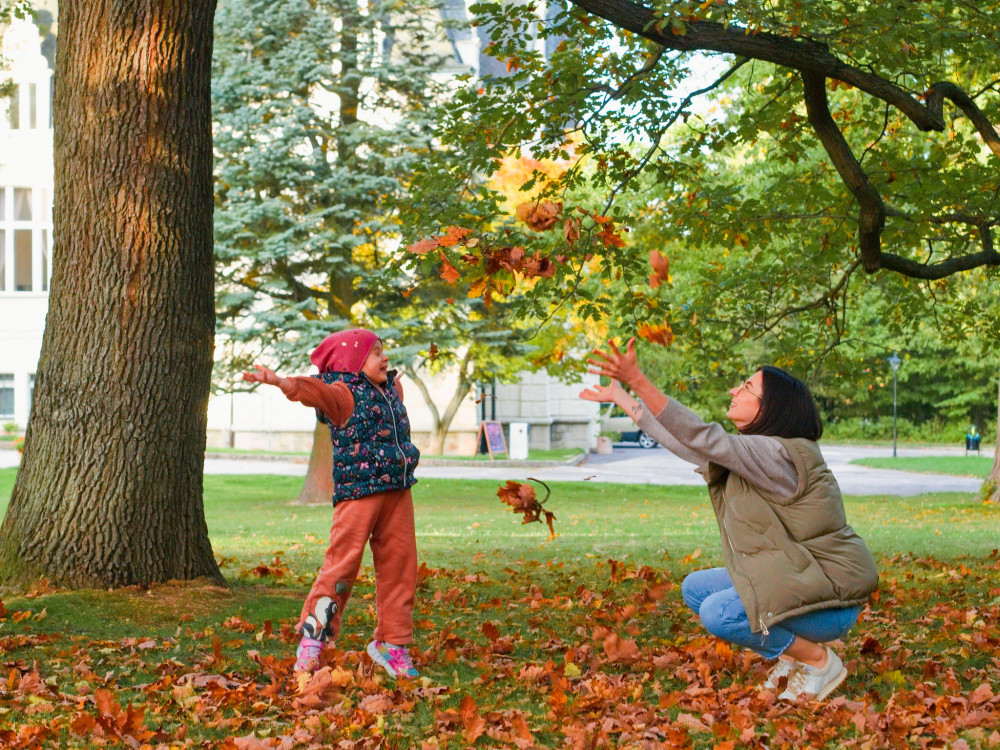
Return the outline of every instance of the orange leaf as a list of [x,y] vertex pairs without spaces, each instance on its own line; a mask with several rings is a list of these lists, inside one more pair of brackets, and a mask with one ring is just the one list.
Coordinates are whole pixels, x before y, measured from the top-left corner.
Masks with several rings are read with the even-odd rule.
[[465,730],[465,739],[468,744],[472,744],[486,731],[486,722],[484,718],[478,714],[476,704],[471,696],[467,695],[462,698],[459,709],[459,713]]
[[448,283],[453,284],[460,278],[460,274],[456,268],[452,265],[444,255],[443,251],[439,251],[440,256],[442,263],[440,277]]
[[552,228],[557,222],[563,206],[562,202],[542,201],[521,203],[516,210],[517,217],[535,231],[545,231]]
[[454,226],[448,226],[445,234],[437,238],[438,247],[450,247],[458,244],[470,233],[470,229]]
[[673,342],[674,335],[666,319],[663,325],[650,325],[646,323],[641,323],[638,327],[637,334],[642,338],[652,343],[668,346]]
[[487,277],[483,276],[473,281],[469,286],[468,297],[470,298],[482,296],[487,287],[488,281]]
[[438,248],[439,244],[436,238],[422,240],[407,246],[406,249],[417,254],[424,254]]
[[683,558],[682,559],[682,563],[687,564],[692,562],[700,556],[701,552],[701,548],[699,547],[693,552]]
[[580,221],[572,218],[566,218],[563,231],[565,240],[568,244],[573,245],[580,237]]
[[652,289],[656,289],[660,284],[669,280],[669,259],[656,250],[650,251],[649,259],[653,272],[650,276],[649,282]]

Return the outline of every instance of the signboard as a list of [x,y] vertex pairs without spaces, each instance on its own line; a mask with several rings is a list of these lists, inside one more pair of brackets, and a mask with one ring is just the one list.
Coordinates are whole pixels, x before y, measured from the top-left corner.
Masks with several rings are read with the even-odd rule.
[[482,421],[476,443],[478,447],[484,435],[486,444],[491,460],[495,458],[494,453],[507,455],[507,449],[504,437],[501,423],[498,421]]

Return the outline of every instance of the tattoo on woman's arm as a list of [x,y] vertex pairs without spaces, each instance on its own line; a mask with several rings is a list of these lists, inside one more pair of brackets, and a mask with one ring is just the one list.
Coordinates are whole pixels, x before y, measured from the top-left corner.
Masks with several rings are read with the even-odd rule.
[[637,420],[641,417],[642,413],[642,409],[641,405],[637,403],[631,406],[630,409],[633,419]]

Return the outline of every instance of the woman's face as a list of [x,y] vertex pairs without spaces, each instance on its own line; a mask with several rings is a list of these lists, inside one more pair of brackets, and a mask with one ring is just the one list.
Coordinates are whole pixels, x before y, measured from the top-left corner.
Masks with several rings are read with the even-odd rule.
[[383,345],[381,341],[376,341],[369,353],[361,371],[373,383],[377,385],[382,385],[387,382],[388,360],[387,356],[383,353]]
[[738,386],[729,390],[732,399],[727,415],[740,432],[750,425],[760,412],[761,400],[763,393],[763,372],[759,370]]

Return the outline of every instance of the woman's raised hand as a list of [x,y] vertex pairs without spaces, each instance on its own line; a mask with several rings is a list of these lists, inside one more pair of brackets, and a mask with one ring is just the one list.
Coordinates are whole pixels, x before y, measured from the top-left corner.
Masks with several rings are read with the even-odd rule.
[[635,350],[635,337],[631,337],[627,343],[625,353],[621,352],[613,340],[608,341],[609,351],[603,351],[596,348],[592,350],[593,358],[588,358],[587,363],[591,366],[587,372],[609,377],[631,387],[635,384],[641,375]]
[[261,365],[253,365],[258,372],[242,372],[242,379],[246,381],[263,383],[273,385],[277,385],[279,381],[278,376],[273,371],[266,367]]
[[610,385],[605,386],[597,384],[583,390],[579,395],[581,399],[601,402],[611,402],[618,403],[620,396],[624,396],[625,392],[618,380],[612,379]]

